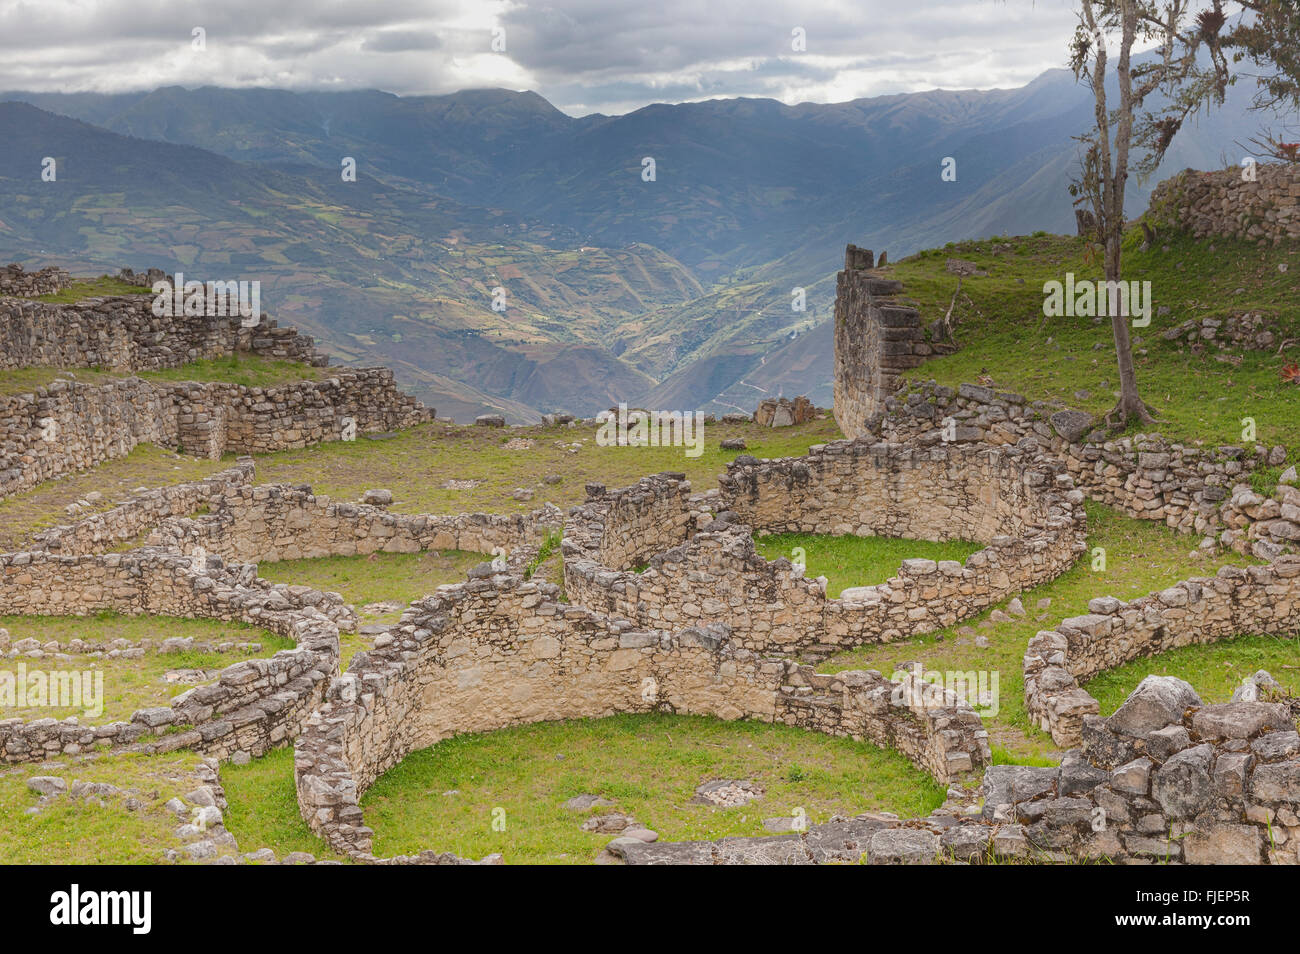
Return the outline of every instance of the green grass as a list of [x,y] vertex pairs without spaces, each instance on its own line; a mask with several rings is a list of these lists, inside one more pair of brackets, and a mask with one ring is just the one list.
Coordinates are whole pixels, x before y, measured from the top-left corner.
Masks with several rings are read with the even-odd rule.
[[259,576],[270,581],[308,585],[321,590],[340,593],[347,602],[357,607],[370,603],[395,601],[406,604],[430,594],[440,585],[464,581],[470,568],[491,559],[490,555],[460,550],[445,550],[414,553],[376,553],[363,556],[314,558],[259,563]]
[[[406,605],[432,593],[442,584],[464,582],[469,568],[491,559],[490,555],[456,550],[409,553],[376,553],[363,556],[312,558],[263,563],[259,564],[259,576],[274,582],[308,585],[327,592],[337,592],[359,612],[361,625],[395,622],[401,617],[401,611],[360,613],[361,607],[377,602],[397,602]],[[342,633],[340,638],[341,664],[345,670],[355,652],[371,647],[370,637],[357,633]]]
[[175,382],[188,381],[229,383],[250,387],[270,387],[298,381],[317,381],[329,376],[329,370],[297,362],[268,358],[258,355],[238,354],[220,358],[199,360],[174,368],[142,372],[138,375],[146,380]]
[[293,771],[294,754],[292,747],[282,747],[241,766],[226,764],[222,766],[220,776],[228,804],[225,819],[226,829],[234,835],[243,854],[270,847],[280,858],[291,852],[307,852],[319,858],[341,859],[327,844],[310,830],[300,815],[294,784]]
[[[0,548],[6,551],[19,550],[32,534],[54,526],[76,522],[92,514],[110,509],[140,487],[155,488],[205,478],[233,463],[233,455],[222,462],[191,457],[151,444],[140,444],[123,457],[105,462],[85,471],[46,481],[31,489],[12,495],[0,502]],[[96,491],[104,495],[98,503],[84,508],[75,515],[66,514],[65,507]]]
[[[587,481],[615,488],[633,484],[643,476],[664,471],[685,472],[698,490],[712,489],[727,463],[743,452],[764,458],[806,454],[809,446],[843,436],[830,418],[794,427],[771,429],[749,424],[704,426],[705,450],[699,458],[687,458],[680,447],[602,447],[595,443],[595,428],[517,428],[499,429],[431,423],[403,431],[383,441],[332,442],[301,450],[285,451],[257,457],[260,482],[306,483],[338,500],[356,499],[367,488],[387,488],[394,492],[393,512],[453,513],[466,511],[509,512],[530,511],[549,501],[563,508],[584,502]],[[748,441],[748,451],[723,451],[718,444],[737,435]],[[529,449],[508,449],[502,445],[515,438],[530,438],[536,443]],[[473,489],[443,488],[448,479],[480,481]],[[520,486],[536,491],[531,501],[514,500],[512,494]],[[560,484],[541,483],[546,474],[560,474]],[[566,446],[581,442],[581,450],[570,454]]]
[[1246,677],[1261,669],[1267,670],[1293,695],[1300,695],[1300,645],[1296,639],[1265,635],[1243,635],[1209,644],[1182,647],[1133,661],[1100,674],[1082,686],[1099,701],[1101,714],[1109,715],[1117,709],[1141,680],[1150,675],[1172,675],[1189,682],[1206,703],[1227,702]]
[[38,389],[47,387],[59,379],[67,380],[74,379],[79,382],[90,384],[99,384],[120,379],[120,376],[98,369],[77,369],[69,370],[47,367],[30,367],[21,369],[7,369],[0,372],[0,396],[15,396],[25,394],[34,394]]
[[768,561],[784,557],[791,559],[795,548],[803,548],[806,556],[805,577],[814,578],[824,575],[828,578],[827,595],[833,598],[838,597],[845,588],[879,584],[897,575],[903,559],[916,558],[964,562],[972,554],[983,548],[982,544],[960,541],[933,542],[901,538],[834,536],[799,533],[780,533],[755,536],[755,547]]
[[119,296],[124,295],[153,295],[151,288],[128,284],[110,276],[105,275],[95,279],[78,280],[68,287],[57,293],[38,297],[34,300],[41,302],[65,304],[78,302],[91,297]]
[[[60,660],[48,655],[40,658],[16,657],[0,660],[0,670],[17,674],[19,662],[25,665],[27,672],[59,670],[103,674],[103,712],[88,715],[83,707],[0,707],[0,718],[28,719],[77,717],[82,724],[95,725],[128,720],[137,709],[167,705],[171,698],[195,685],[164,681],[167,671],[183,669],[217,670],[253,656],[245,652],[196,652],[164,653],[148,652],[141,658],[111,658],[73,655],[70,660]],[[168,637],[189,637],[214,644],[225,642],[258,642],[262,647],[260,655],[269,656],[282,649],[293,648],[293,642],[272,632],[236,622],[184,619],[168,617],[133,617],[110,613],[84,617],[0,616],[0,627],[9,630],[11,642],[31,637],[43,642],[55,640],[65,644],[74,637],[97,643],[123,638],[134,642],[147,637],[158,643]]]
[[[1285,363],[1300,359],[1300,347],[1294,344],[1285,353],[1240,351],[1240,367],[1216,360],[1217,347],[1195,356],[1182,343],[1163,341],[1161,332],[1189,320],[1262,311],[1282,333],[1279,338],[1300,338],[1300,303],[1295,276],[1300,265],[1297,247],[1258,248],[1254,244],[1223,240],[1202,243],[1183,236],[1166,236],[1147,252],[1139,251],[1140,231],[1125,238],[1124,279],[1151,281],[1154,308],[1150,327],[1132,329],[1139,388],[1163,420],[1155,429],[1172,439],[1209,445],[1242,444],[1242,418],[1255,418],[1260,443],[1294,445],[1300,387],[1282,382],[1278,372]],[[1095,325],[1091,318],[1044,318],[1043,284],[1073,271],[1077,279],[1102,277],[1100,266],[1084,262],[1082,239],[1043,235],[957,243],[904,259],[885,271],[905,283],[904,297],[915,300],[927,323],[943,316],[951,302],[958,278],[944,270],[949,256],[972,260],[989,275],[962,279],[964,296],[956,308],[958,353],[925,362],[913,376],[953,386],[989,375],[997,388],[1016,391],[1034,399],[1053,399],[1101,416],[1113,405],[1119,384],[1109,319]],[[1171,309],[1165,316],[1154,313],[1161,305]],[[1277,271],[1281,262],[1290,265],[1287,273]],[[1074,396],[1081,389],[1090,393],[1085,399]]]
[[[587,863],[615,836],[580,831],[581,823],[591,814],[619,810],[658,832],[663,840],[715,839],[726,835],[764,835],[761,821],[803,808],[811,825],[835,815],[887,809],[905,816],[925,815],[944,801],[944,790],[899,755],[862,743],[786,726],[656,714],[533,724],[485,734],[458,736],[411,755],[380,778],[362,798],[368,824],[376,831],[375,854],[390,855],[432,848],[474,858],[500,851],[508,863]],[[698,784],[718,778],[744,779],[759,784],[767,794],[746,806],[726,809],[689,803]],[[564,810],[563,801],[581,793],[601,794],[617,806],[585,813]],[[493,829],[494,809],[504,810],[505,831]]]
[[[927,670],[998,673],[998,714],[984,717],[992,745],[1000,746],[1009,757],[1034,765],[1033,759],[1056,758],[1060,755],[1048,736],[1031,723],[1024,709],[1022,661],[1027,642],[1039,631],[1055,627],[1064,618],[1086,613],[1089,599],[1109,595],[1126,600],[1160,590],[1192,575],[1212,576],[1222,564],[1259,562],[1233,554],[1194,561],[1188,556],[1196,541],[1155,522],[1135,520],[1101,504],[1087,503],[1089,552],[1062,576],[1020,595],[1028,615],[982,628],[995,607],[958,626],[894,643],[863,646],[834,655],[818,667],[824,673],[853,668],[876,669],[888,676],[904,664],[919,660]],[[1100,547],[1106,551],[1106,570],[1092,570],[1092,549]],[[984,635],[989,641],[987,649],[975,646],[975,635]],[[1046,611],[1036,609],[1038,599],[1052,599]],[[975,634],[958,632],[968,626]]]
[[[173,832],[180,821],[162,805],[172,797],[182,797],[197,784],[190,775],[200,758],[189,751],[150,756],[127,752],[74,757],[61,756],[40,765],[0,766],[0,864],[158,864],[166,850],[181,847]],[[101,807],[89,799],[64,796],[51,800],[38,814],[29,815],[24,812],[37,804],[38,796],[27,788],[26,779],[39,775],[58,775],[70,784],[75,780],[112,783],[140,800],[144,805],[133,812],[126,807],[126,795],[101,796],[107,807]]]

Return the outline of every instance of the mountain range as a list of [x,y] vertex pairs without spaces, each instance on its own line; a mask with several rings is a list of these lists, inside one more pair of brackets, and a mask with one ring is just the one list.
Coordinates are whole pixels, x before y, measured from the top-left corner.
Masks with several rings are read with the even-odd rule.
[[[522,423],[557,409],[586,415],[619,402],[667,409],[750,410],[763,395],[803,393],[822,406],[831,403],[831,314],[835,274],[846,242],[901,254],[966,238],[1074,229],[1069,183],[1092,111],[1091,96],[1067,70],[1053,70],[1017,90],[923,92],[827,104],[785,105],[770,99],[737,99],[650,106],[625,115],[569,117],[532,91],[470,90],[443,96],[401,97],[378,91],[329,92],[175,87],[125,94],[0,92],[0,258],[32,265],[59,264],[82,272],[157,266],[197,278],[260,279],[267,311],[314,334],[342,363],[384,363],[440,414],[465,419],[490,409]],[[1130,183],[1130,213],[1144,207],[1154,181],[1184,167],[1221,168],[1259,127],[1244,88],[1177,138],[1159,174],[1149,183]],[[956,160],[956,181],[940,180],[945,157]],[[41,181],[44,158],[55,158],[56,181]],[[356,182],[342,181],[347,158],[357,166]],[[804,288],[806,310],[792,309],[795,288]],[[643,176],[646,157],[655,160],[652,181]]]

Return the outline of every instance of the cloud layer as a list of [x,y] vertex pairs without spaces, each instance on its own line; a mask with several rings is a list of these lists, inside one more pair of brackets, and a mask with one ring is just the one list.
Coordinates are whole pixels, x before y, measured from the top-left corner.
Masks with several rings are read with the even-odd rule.
[[0,90],[120,92],[169,85],[338,89],[379,88],[407,96],[490,86],[535,90],[569,114],[621,113],[655,102],[677,102],[729,96],[767,96],[787,103],[844,101],[858,97],[933,88],[984,88],[1021,85],[1046,69],[1063,66],[1074,17],[1069,0],[925,0],[910,5],[882,0],[707,0],[222,0],[0,0]]

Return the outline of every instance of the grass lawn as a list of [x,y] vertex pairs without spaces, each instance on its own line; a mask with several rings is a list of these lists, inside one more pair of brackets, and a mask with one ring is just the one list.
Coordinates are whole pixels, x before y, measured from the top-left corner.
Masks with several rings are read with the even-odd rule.
[[129,295],[153,295],[152,288],[128,284],[108,275],[93,279],[78,280],[58,293],[38,297],[34,300],[41,302],[65,304],[75,303],[91,297],[99,297]]
[[[245,651],[164,653],[148,652],[141,658],[111,658],[74,655],[67,661],[48,655],[37,659],[24,656],[0,659],[0,672],[18,673],[19,662],[25,665],[27,673],[56,671],[103,673],[102,714],[87,713],[84,707],[54,707],[48,706],[0,707],[0,719],[17,717],[25,719],[77,717],[82,724],[95,725],[128,720],[136,709],[167,705],[171,698],[199,683],[166,682],[166,672],[183,669],[219,670],[238,661],[254,657]],[[33,637],[41,642],[56,640],[64,644],[74,638],[100,643],[123,637],[133,642],[148,637],[158,642],[169,637],[189,637],[214,644],[225,642],[260,642],[262,656],[269,656],[280,650],[293,648],[293,642],[269,631],[239,623],[151,616],[134,617],[112,614],[81,617],[0,616],[0,626],[8,630],[12,641]]]
[[[808,446],[842,437],[832,418],[794,427],[771,429],[749,424],[704,426],[705,447],[701,457],[688,458],[681,447],[602,447],[595,443],[595,428],[489,428],[428,423],[379,441],[332,442],[301,450],[277,452],[257,458],[260,482],[309,483],[318,492],[343,500],[356,499],[367,488],[386,488],[394,491],[394,513],[515,512],[533,510],[548,501],[564,508],[584,502],[586,482],[598,482],[612,489],[633,484],[643,476],[666,471],[685,472],[696,490],[712,489],[727,463],[743,452],[764,458],[806,454]],[[719,442],[741,436],[749,443],[747,451],[723,451]],[[531,501],[514,500],[513,492],[522,486],[536,492]],[[556,485],[542,484],[543,477],[553,474],[562,478]],[[505,446],[521,439],[533,442],[530,447]],[[474,483],[444,486],[450,480]]]
[[292,747],[281,747],[244,765],[222,764],[220,777],[228,803],[225,819],[226,828],[234,835],[243,854],[270,847],[279,856],[298,851],[310,853],[319,858],[343,859],[310,830],[300,815],[294,784],[293,771],[294,754]]
[[[160,862],[164,851],[181,847],[174,833],[179,820],[162,805],[172,797],[182,797],[196,784],[190,774],[200,759],[190,751],[151,755],[123,753],[57,757],[42,764],[0,766],[0,864],[147,864]],[[90,799],[62,796],[48,802],[38,814],[26,815],[26,809],[37,806],[38,796],[27,787],[26,779],[40,775],[62,776],[71,788],[73,780],[110,783],[137,798],[143,805],[131,811],[126,805],[127,794],[99,796],[107,805],[103,808]]]
[[[361,626],[398,621],[403,609],[386,612],[360,612],[363,606],[374,603],[395,602],[405,605],[434,592],[440,584],[465,582],[468,569],[491,559],[490,555],[454,550],[405,554],[376,553],[363,556],[311,558],[259,564],[259,576],[275,582],[308,585],[325,592],[337,592],[359,612]],[[345,670],[355,652],[370,647],[371,637],[358,633],[340,633],[341,665]]]
[[[1043,759],[1058,761],[1060,753],[1047,735],[1031,724],[1024,710],[1022,664],[1026,644],[1038,631],[1055,627],[1063,618],[1086,613],[1089,599],[1108,595],[1127,600],[1159,590],[1193,575],[1212,576],[1222,564],[1254,562],[1235,553],[1193,562],[1189,556],[1196,539],[1178,534],[1161,524],[1133,519],[1103,505],[1087,503],[1089,552],[1059,578],[1020,595],[1028,615],[1008,622],[983,626],[995,607],[958,626],[895,643],[863,646],[834,655],[819,666],[820,671],[832,672],[853,668],[878,670],[888,676],[909,661],[920,661],[928,671],[984,671],[998,674],[998,713],[984,717],[998,760],[1029,763]],[[1092,549],[1105,549],[1105,570],[1092,570]],[[985,649],[975,646],[975,635],[985,636],[990,643]],[[1052,600],[1044,610],[1036,609],[1041,599]]]
[[1123,703],[1131,691],[1148,675],[1172,675],[1189,682],[1206,703],[1227,702],[1246,677],[1261,669],[1266,670],[1293,695],[1300,694],[1300,642],[1293,638],[1264,635],[1242,635],[1237,637],[1208,644],[1182,647],[1137,660],[1100,674],[1082,686],[1099,701],[1101,714],[1110,715]]
[[837,536],[800,533],[761,534],[755,537],[756,550],[769,561],[784,557],[792,559],[795,547],[805,550],[806,566],[805,576],[811,579],[824,575],[828,578],[827,595],[833,598],[838,597],[845,588],[879,584],[897,575],[903,559],[916,558],[964,562],[972,554],[983,548],[982,544],[960,541],[932,542],[902,538]]
[[[491,555],[457,550],[411,553],[377,553],[361,556],[298,559],[259,564],[259,577],[276,582],[308,585],[320,590],[340,593],[347,602],[358,608],[366,604],[393,601],[407,604],[431,593],[440,585],[465,581],[467,571],[474,566],[492,559]],[[400,614],[383,614],[382,619],[395,618]]]
[[[382,776],[362,798],[368,824],[376,831],[375,854],[390,855],[432,848],[474,858],[500,851],[508,863],[588,863],[615,835],[583,832],[579,826],[591,814],[614,811],[629,814],[667,840],[712,839],[728,835],[765,835],[761,820],[803,809],[810,824],[870,810],[890,810],[904,816],[925,815],[944,801],[944,790],[899,755],[861,743],[786,726],[656,714],[533,724],[489,733],[454,737],[410,756]],[[765,796],[743,807],[721,808],[690,803],[697,785],[713,779],[749,780],[764,788]],[[563,809],[563,801],[586,792],[614,801],[616,806],[583,813]],[[505,831],[493,830],[494,818],[504,818]]]
[[221,358],[200,360],[173,368],[140,372],[138,376],[147,380],[174,382],[188,381],[229,383],[252,387],[271,387],[297,381],[318,381],[329,377],[333,371],[297,362],[268,358],[258,355],[239,354]]
[[[1139,229],[1125,238],[1124,279],[1152,282],[1153,313],[1150,327],[1132,329],[1139,389],[1163,420],[1155,429],[1171,439],[1208,445],[1242,444],[1242,418],[1254,417],[1260,442],[1296,450],[1296,423],[1300,418],[1300,387],[1281,381],[1280,367],[1300,358],[1300,343],[1293,343],[1284,353],[1235,350],[1240,366],[1219,361],[1216,346],[1194,356],[1182,342],[1165,342],[1160,333],[1191,319],[1220,318],[1247,312],[1262,312],[1280,332],[1279,339],[1300,339],[1299,246],[1259,248],[1252,244],[1220,239],[1208,243],[1177,236],[1164,237],[1145,253],[1139,249]],[[1074,272],[1076,280],[1101,278],[1101,266],[1084,263],[1082,239],[1042,234],[956,243],[904,259],[885,271],[905,284],[904,296],[915,301],[927,323],[945,315],[956,288],[957,276],[945,271],[949,256],[973,261],[989,275],[962,278],[963,297],[956,308],[958,353],[925,362],[913,376],[955,386],[988,374],[997,388],[1019,392],[1033,399],[1054,399],[1100,416],[1110,409],[1118,392],[1118,375],[1109,319],[1043,317],[1044,283]]]

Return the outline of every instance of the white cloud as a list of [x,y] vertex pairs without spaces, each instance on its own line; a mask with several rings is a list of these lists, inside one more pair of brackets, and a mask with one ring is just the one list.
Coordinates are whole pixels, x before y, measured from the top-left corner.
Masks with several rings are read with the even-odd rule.
[[[686,101],[725,96],[766,96],[789,103],[842,101],[864,96],[931,88],[984,88],[1021,85],[1046,69],[1063,65],[1074,18],[1071,0],[928,0],[903,6],[893,0],[708,0],[325,0],[0,0],[0,89],[119,92],[168,85],[264,86],[297,89],[378,88],[401,94],[433,94],[486,86],[536,90],[568,113],[623,112],[657,101]],[[207,50],[198,53],[189,44],[193,26],[207,30]],[[491,28],[505,27],[506,52],[492,53]],[[791,30],[798,26],[806,32],[807,52],[791,50]]]

